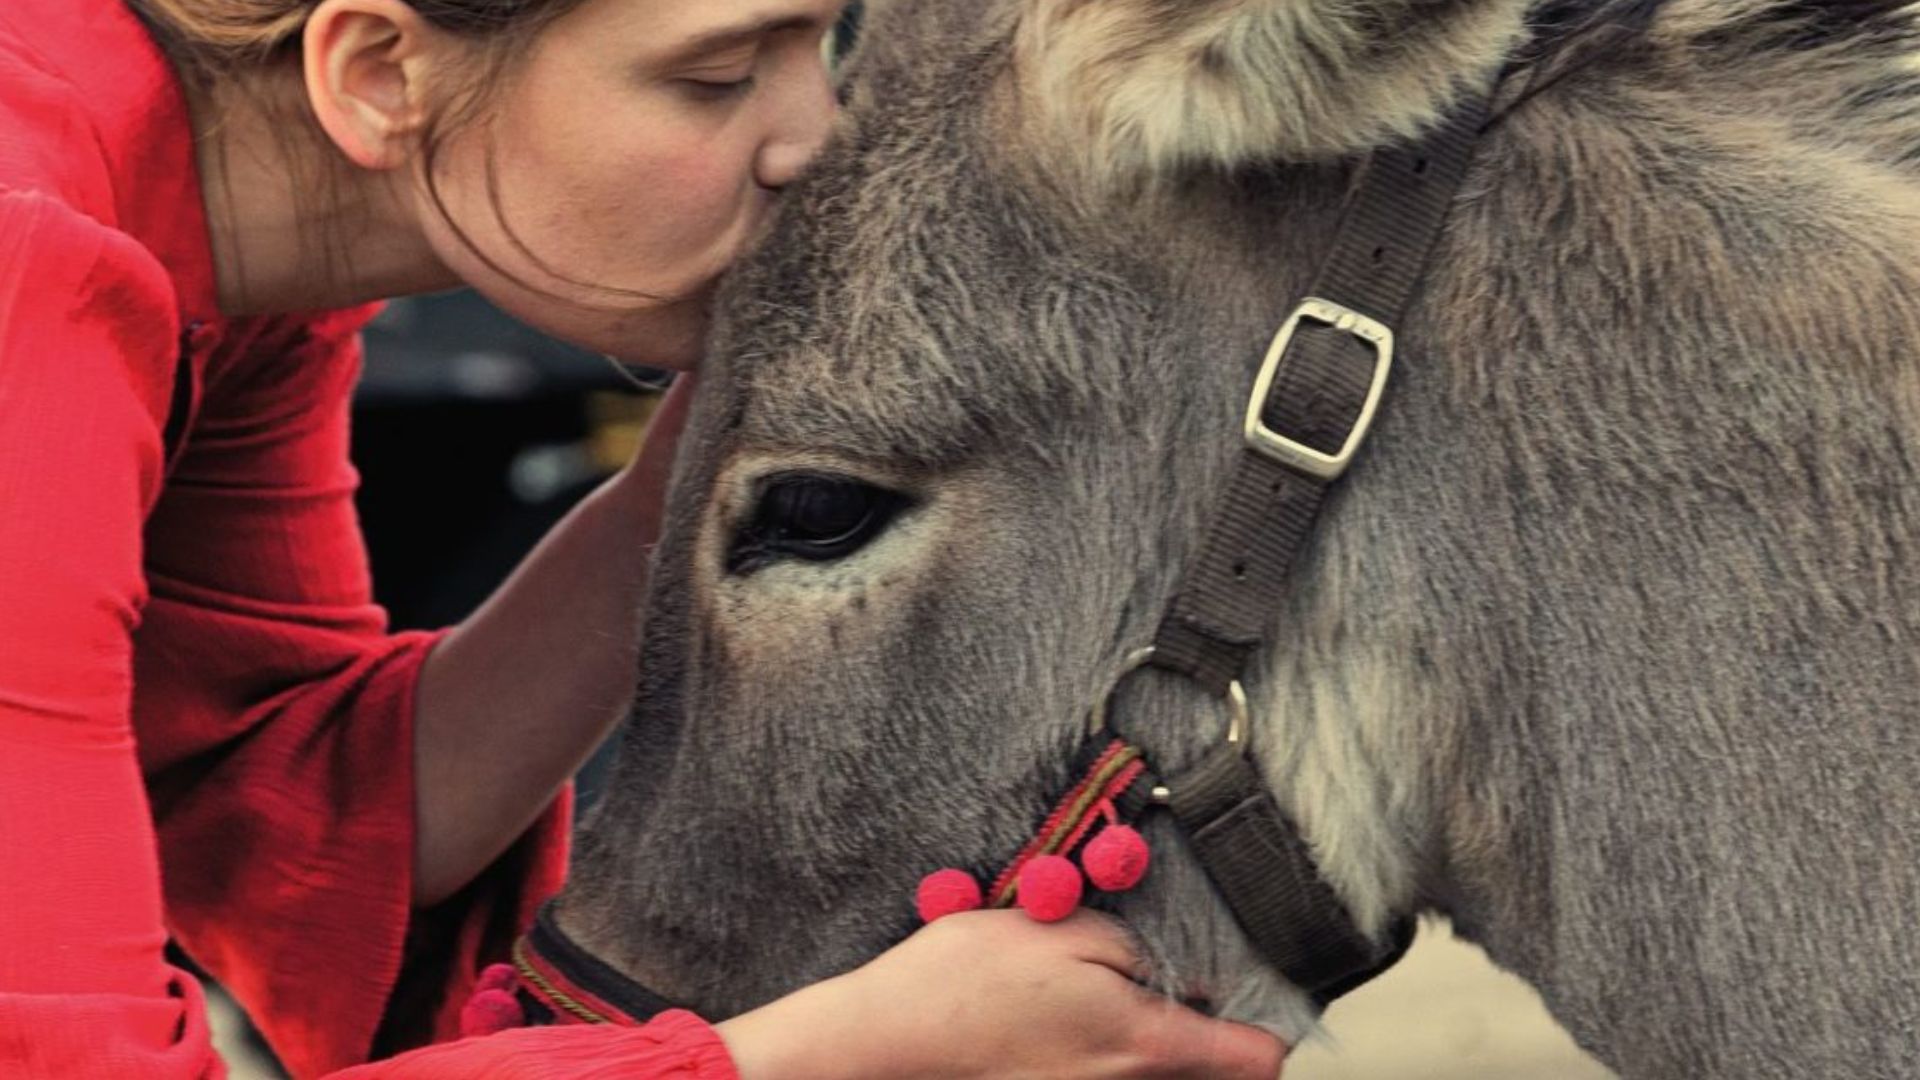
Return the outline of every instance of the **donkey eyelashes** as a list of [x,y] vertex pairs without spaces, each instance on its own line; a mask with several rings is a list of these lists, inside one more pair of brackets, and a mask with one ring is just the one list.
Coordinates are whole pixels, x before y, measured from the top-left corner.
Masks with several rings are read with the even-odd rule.
[[850,477],[819,473],[776,474],[763,482],[751,515],[736,534],[727,552],[726,571],[746,575],[784,557],[812,562],[829,562],[854,554],[885,530],[912,501],[906,496]]

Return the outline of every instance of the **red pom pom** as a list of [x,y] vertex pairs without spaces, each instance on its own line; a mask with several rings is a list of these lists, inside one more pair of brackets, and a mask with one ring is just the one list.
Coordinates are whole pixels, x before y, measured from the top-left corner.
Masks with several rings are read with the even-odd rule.
[[481,971],[474,992],[486,990],[501,990],[512,991],[517,981],[517,972],[511,964],[499,963],[488,966]]
[[1096,888],[1109,892],[1127,891],[1137,885],[1145,875],[1150,863],[1150,852],[1147,844],[1139,832],[1129,826],[1113,824],[1102,830],[1083,850],[1081,861],[1088,878]]
[[930,923],[944,916],[980,908],[983,903],[982,887],[969,873],[956,869],[943,869],[927,875],[918,886],[916,893],[916,908],[923,922]]
[[500,1031],[523,1026],[525,1022],[524,1013],[515,997],[504,989],[484,989],[473,994],[462,1008],[460,1019],[461,1037],[474,1037],[490,1035]]
[[1029,860],[1021,869],[1018,876],[1018,904],[1034,919],[1041,922],[1053,922],[1067,918],[1079,905],[1084,885],[1080,871],[1069,859],[1058,855],[1042,855]]

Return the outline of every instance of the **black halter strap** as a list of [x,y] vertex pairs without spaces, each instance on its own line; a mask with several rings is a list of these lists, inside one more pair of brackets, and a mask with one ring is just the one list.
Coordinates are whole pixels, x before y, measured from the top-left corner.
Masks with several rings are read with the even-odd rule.
[[[1401,343],[1396,337],[1485,131],[1497,117],[1490,92],[1464,99],[1445,122],[1414,142],[1375,151],[1363,165],[1333,246],[1308,295],[1283,323],[1260,370],[1244,421],[1243,448],[1201,549],[1156,632],[1152,664],[1189,677],[1214,694],[1227,694],[1265,638],[1286,590],[1291,569],[1308,542],[1326,496],[1365,441]],[[1412,921],[1401,918],[1378,941],[1361,929],[1320,872],[1296,824],[1284,815],[1241,746],[1226,744],[1168,783],[1169,805],[1213,883],[1260,954],[1291,981],[1326,1002],[1391,966],[1411,943]],[[1496,88],[1506,111],[1647,27],[1659,0],[1632,0],[1577,19],[1564,3]]]
[[[1330,255],[1309,294],[1283,324],[1264,363],[1244,422],[1244,449],[1232,469],[1225,501],[1156,634],[1153,664],[1190,677],[1215,694],[1226,694],[1266,635],[1328,492],[1363,442],[1387,383],[1397,344],[1393,331],[1407,310],[1471,161],[1489,110],[1484,95],[1460,105],[1448,122],[1414,144],[1377,151],[1366,164]],[[1168,778],[1170,807],[1213,884],[1263,958],[1295,985],[1326,1002],[1390,966],[1411,942],[1412,925],[1403,920],[1379,942],[1359,927],[1319,869],[1297,826],[1283,813],[1242,746],[1223,743],[1187,772]]]

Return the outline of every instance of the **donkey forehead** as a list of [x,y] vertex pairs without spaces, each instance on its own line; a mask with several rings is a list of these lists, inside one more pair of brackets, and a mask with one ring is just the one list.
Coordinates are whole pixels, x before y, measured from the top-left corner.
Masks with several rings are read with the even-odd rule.
[[998,128],[1008,119],[990,100],[1008,69],[1005,36],[989,36],[991,19],[981,18],[960,48],[924,50],[921,58],[882,55],[863,67],[839,132],[785,204],[771,233],[734,275],[722,301],[713,362],[731,392],[736,434],[747,443],[832,450],[854,456],[937,463],[962,451],[1041,431],[1075,409],[1070,396],[1089,401],[1125,374],[1110,350],[1094,350],[1089,343],[1137,319],[1146,299],[1099,243],[1076,226],[1058,196],[1013,174],[1018,155]]
[[1092,405],[1106,421],[1142,398],[1137,364],[1169,285],[1165,218],[1120,212],[1127,197],[1279,163],[1322,164],[1431,123],[1465,86],[1491,75],[1523,30],[1527,0],[1353,0],[1337,5],[1288,0],[980,0],[892,0],[877,5],[850,80],[850,103],[837,136],[789,201],[774,232],[737,275],[722,311],[715,366],[728,379],[738,434],[749,441],[840,450],[853,455],[932,460],[1024,439],[1039,444]]
[[1093,258],[1042,249],[971,195],[983,188],[963,183],[950,189],[961,197],[939,196],[942,208],[843,220],[813,219],[806,230],[859,266],[813,276],[791,266],[780,280],[746,287],[725,312],[725,331],[740,343],[722,354],[738,435],[749,444],[806,447],[933,466],[967,452],[1037,437],[1103,402],[1125,398],[1127,329],[1139,325],[1150,302],[1141,290]]

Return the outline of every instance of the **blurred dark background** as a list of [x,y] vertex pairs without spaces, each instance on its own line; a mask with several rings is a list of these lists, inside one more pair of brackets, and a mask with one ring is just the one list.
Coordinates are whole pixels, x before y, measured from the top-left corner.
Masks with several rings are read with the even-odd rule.
[[397,629],[438,627],[458,621],[474,609],[565,511],[630,459],[660,394],[643,391],[637,383],[665,386],[666,374],[629,368],[542,336],[505,316],[469,291],[393,302],[366,332],[366,368],[354,401],[353,457],[362,475],[358,503],[373,568],[376,593]]
[[[371,563],[376,599],[387,608],[393,629],[435,628],[459,622],[479,606],[562,516],[633,457],[672,374],[627,366],[546,337],[515,321],[470,291],[392,301],[365,333],[366,361],[353,404],[352,457],[362,476],[357,502]],[[596,800],[611,750],[610,744],[579,774],[578,795],[582,810]]]

